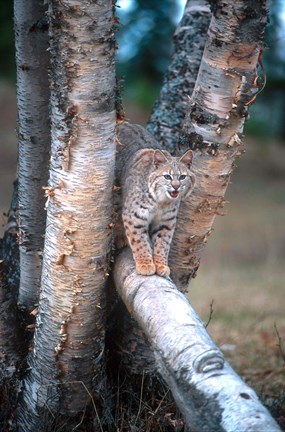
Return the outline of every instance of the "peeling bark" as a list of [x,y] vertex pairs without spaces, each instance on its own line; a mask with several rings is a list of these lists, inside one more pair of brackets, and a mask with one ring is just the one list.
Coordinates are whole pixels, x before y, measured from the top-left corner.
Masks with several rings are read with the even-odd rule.
[[186,118],[180,142],[182,146],[196,150],[192,169],[196,176],[196,187],[188,200],[181,205],[169,259],[174,281],[182,291],[187,290],[188,282],[194,277],[199,266],[201,253],[211,231],[215,216],[221,214],[225,202],[224,197],[233,170],[235,158],[242,152],[242,134],[244,123],[247,117],[248,106],[253,102],[259,89],[257,71],[259,59],[264,47],[264,33],[267,20],[267,2],[263,0],[254,6],[245,1],[216,2],[216,8],[209,27],[208,36],[199,72],[191,99],[191,106]]
[[174,42],[174,52],[164,78],[163,84],[158,101],[155,103],[152,115],[148,123],[147,128],[166,150],[173,154],[177,154],[177,148],[185,115],[189,106],[189,98],[194,88],[205,44],[207,32],[211,16],[211,12],[207,0],[189,0],[186,5],[183,16],[173,36]]
[[21,431],[38,431],[41,424],[40,410],[47,407],[54,412],[58,410],[65,415],[73,415],[80,412],[91,402],[90,395],[104,399],[104,376],[105,284],[108,273],[108,259],[111,243],[112,190],[114,178],[115,142],[115,80],[113,20],[113,2],[104,0],[93,2],[86,0],[78,2],[67,0],[63,2],[55,0],[50,2],[49,12],[51,45],[51,84],[52,151],[49,186],[45,189],[48,201],[41,293],[33,350],[28,362],[31,369],[24,382],[22,402],[18,414],[18,425]]
[[128,247],[117,258],[114,271],[114,279],[119,293],[127,307],[143,330],[153,350],[158,371],[171,390],[177,404],[185,419],[187,426],[194,432],[232,432],[236,431],[243,432],[251,431],[260,432],[281,432],[280,428],[260,402],[255,392],[246,385],[235,373],[224,359],[223,355],[210,338],[202,322],[183,294],[178,291],[172,282],[158,276],[141,276],[136,273],[131,251]]
[[47,6],[43,0],[31,0],[27,2],[20,0],[14,0],[14,9],[17,79],[18,120],[19,125],[18,136],[18,164],[19,198],[18,208],[21,275],[18,302],[21,307],[31,310],[37,302],[39,291],[46,216],[44,206],[45,202],[44,193],[42,187],[47,185],[48,177],[48,167],[50,144],[49,100],[48,68],[49,64],[48,41],[48,23],[45,15]]

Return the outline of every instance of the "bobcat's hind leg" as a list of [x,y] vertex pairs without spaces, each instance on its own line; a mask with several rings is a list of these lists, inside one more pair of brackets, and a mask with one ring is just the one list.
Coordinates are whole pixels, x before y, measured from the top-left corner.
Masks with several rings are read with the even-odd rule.
[[117,249],[121,249],[126,246],[128,245],[128,241],[125,230],[123,222],[122,215],[118,216],[115,222],[114,229],[115,241],[115,245]]

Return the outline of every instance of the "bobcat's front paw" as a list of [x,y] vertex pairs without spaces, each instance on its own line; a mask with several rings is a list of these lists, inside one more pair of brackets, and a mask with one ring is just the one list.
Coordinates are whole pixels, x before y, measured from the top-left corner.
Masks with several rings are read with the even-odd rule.
[[156,268],[154,264],[155,263],[148,263],[150,264],[144,263],[140,263],[136,262],[136,272],[141,275],[146,275],[146,276],[150,275],[154,275],[156,272]]
[[162,264],[156,264],[156,274],[162,277],[166,277],[165,278],[169,277],[170,273],[170,269],[169,266]]

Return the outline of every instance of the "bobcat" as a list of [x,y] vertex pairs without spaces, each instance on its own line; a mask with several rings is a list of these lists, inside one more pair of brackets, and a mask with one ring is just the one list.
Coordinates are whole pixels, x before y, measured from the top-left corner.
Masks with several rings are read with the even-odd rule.
[[149,133],[142,126],[125,124],[117,128],[118,144],[116,177],[121,194],[122,208],[115,230],[117,247],[122,247],[129,244],[133,253],[137,273],[143,275],[151,275],[156,274],[163,277],[168,277],[170,273],[168,265],[168,256],[181,200],[191,193],[195,182],[194,174],[189,170],[192,163],[193,154],[190,149],[180,158],[172,157],[167,151],[159,149],[159,145]]

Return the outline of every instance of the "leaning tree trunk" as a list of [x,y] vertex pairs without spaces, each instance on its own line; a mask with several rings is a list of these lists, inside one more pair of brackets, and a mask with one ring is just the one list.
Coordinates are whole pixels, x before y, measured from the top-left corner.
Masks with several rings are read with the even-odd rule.
[[[91,393],[94,398],[104,398],[104,377],[105,283],[108,273],[108,256],[110,252],[113,177],[115,154],[115,113],[114,106],[115,84],[113,18],[113,2],[104,0],[93,2],[84,0],[75,4],[73,0],[62,2],[55,0],[50,2],[49,16],[50,22],[52,148],[49,186],[46,190],[48,200],[47,217],[41,290],[33,350],[28,360],[30,371],[24,382],[22,400],[18,413],[18,426],[21,431],[39,431],[42,425],[41,409],[46,408],[53,413],[58,410],[65,415],[72,415],[82,411],[91,401]],[[94,397],[94,385],[97,391]]]
[[48,26],[45,14],[47,9],[44,0],[32,0],[26,1],[14,0],[15,41],[16,45],[18,120],[19,126],[18,133],[19,141],[18,150],[18,189],[19,199],[18,204],[20,260],[21,267],[20,284],[18,302],[21,307],[31,310],[37,302],[40,284],[41,267],[44,238],[46,214],[44,206],[45,202],[43,187],[47,185],[50,142],[49,99],[48,69],[49,65],[48,40]]
[[252,103],[258,91],[257,67],[264,48],[264,31],[267,20],[267,2],[263,0],[252,6],[245,1],[228,0],[227,2],[218,1],[215,6],[215,11],[209,28],[207,41],[195,87],[191,99],[190,109],[184,124],[184,130],[180,140],[181,147],[196,149],[192,168],[196,176],[196,186],[190,198],[182,204],[179,215],[170,255],[170,264],[174,281],[181,290],[185,291],[191,278],[194,277],[199,266],[201,253],[211,231],[215,217],[220,214],[224,205],[224,197],[237,156],[242,152],[242,134],[244,123],[247,117],[248,106]]

